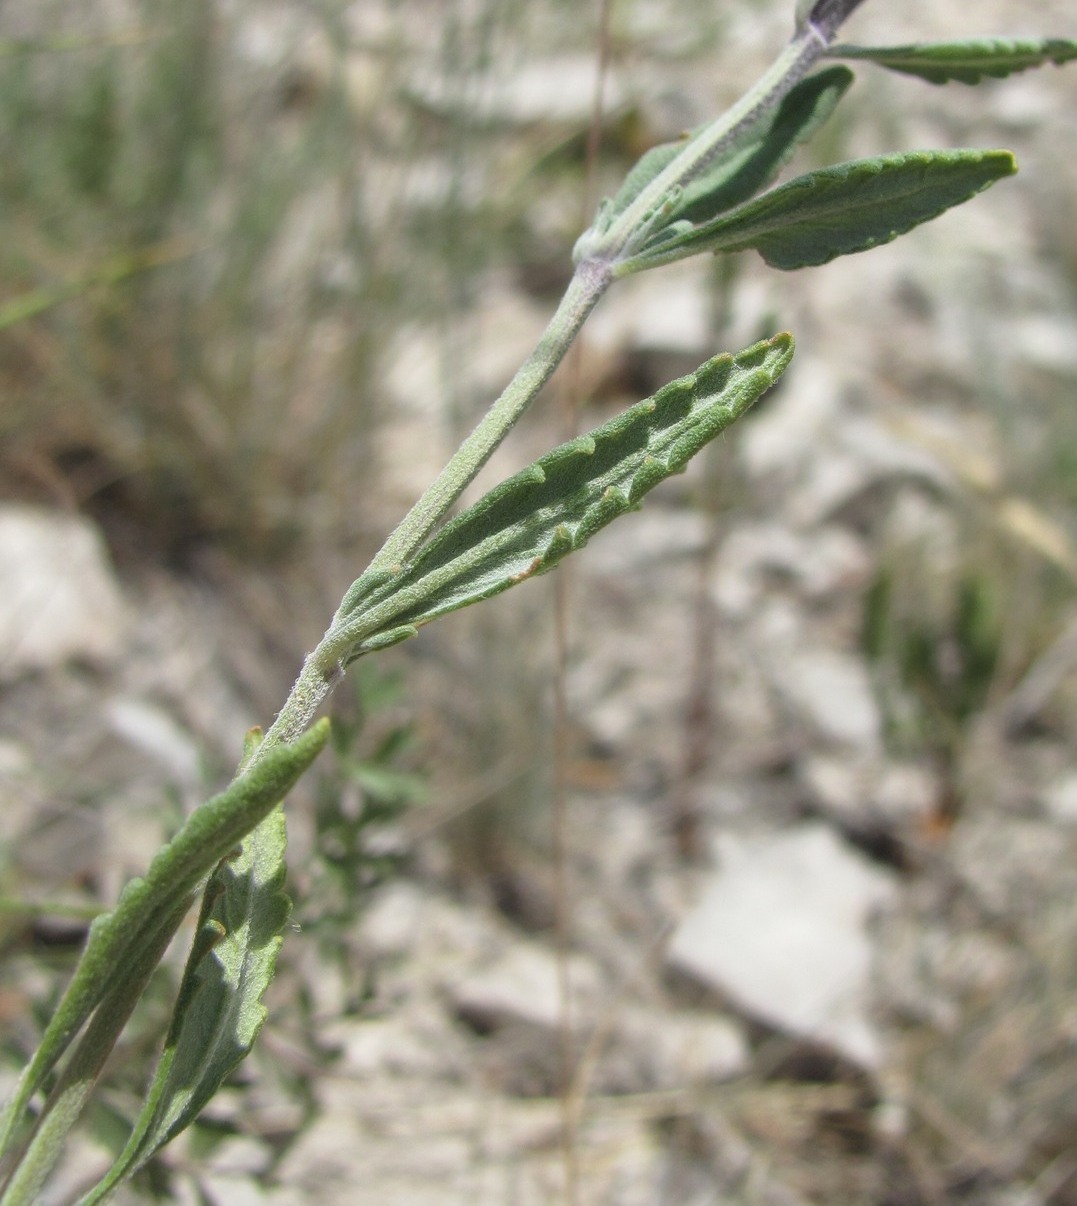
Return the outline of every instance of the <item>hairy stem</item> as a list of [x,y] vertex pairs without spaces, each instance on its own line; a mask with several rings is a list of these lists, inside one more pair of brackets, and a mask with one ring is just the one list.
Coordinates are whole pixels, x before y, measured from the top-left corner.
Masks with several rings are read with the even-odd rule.
[[819,0],[776,60],[751,89],[704,130],[687,142],[684,148],[604,230],[593,227],[578,240],[573,256],[581,266],[591,262],[609,265],[615,276],[617,262],[630,258],[654,231],[654,220],[675,190],[688,184],[716,158],[729,152],[803,79],[828,48],[841,23],[864,0]]
[[[537,395],[565,355],[592,309],[615,278],[617,261],[627,258],[650,234],[653,216],[671,190],[689,181],[717,156],[723,154],[783,99],[827,49],[841,23],[864,0],[818,0],[801,21],[793,38],[756,85],[680,153],[603,232],[591,229],[580,238],[575,251],[577,269],[538,344],[499,397],[383,545],[368,567],[368,573],[396,573],[421,548]],[[290,742],[305,730],[343,672],[341,648],[346,641],[348,595],[318,646],[307,658],[288,698],[251,760],[255,762],[278,742]]]
[[404,564],[426,539],[477,474],[530,404],[563,358],[589,314],[610,283],[610,272],[602,265],[588,263],[577,269],[556,311],[535,348],[477,426],[456,451],[445,467],[390,536],[369,567],[371,571],[392,570]]
[[[401,569],[427,540],[541,390],[571,346],[588,315],[614,279],[617,261],[627,257],[650,232],[652,216],[672,189],[687,182],[717,156],[728,150],[801,80],[827,48],[839,25],[863,0],[817,0],[782,53],[755,86],[719,118],[641,192],[605,232],[586,231],[575,247],[577,268],[555,312],[535,348],[490,409],[385,542],[368,567],[368,573],[393,573]],[[254,762],[275,743],[291,741],[305,730],[343,672],[341,654],[348,596],[316,649],[307,658],[292,691],[253,758]]]
[[[541,390],[569,349],[588,315],[606,290],[612,278],[606,266],[590,263],[579,266],[537,345],[489,410],[393,532],[370,564],[367,572],[398,570],[424,543]],[[317,647],[309,654],[287,700],[250,761],[252,766],[277,743],[292,741],[309,726],[319,708],[344,672],[340,662],[341,629],[346,620],[340,609]]]

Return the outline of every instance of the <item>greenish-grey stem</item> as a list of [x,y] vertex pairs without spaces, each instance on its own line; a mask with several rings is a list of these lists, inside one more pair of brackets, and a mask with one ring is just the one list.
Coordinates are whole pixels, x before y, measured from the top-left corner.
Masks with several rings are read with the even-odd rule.
[[610,283],[611,274],[603,264],[590,263],[579,266],[536,347],[489,410],[384,544],[369,566],[370,571],[392,570],[406,562],[431,533],[494,452],[548,380],[574,340],[583,323]]
[[[580,238],[574,253],[578,268],[538,344],[494,404],[382,546],[367,572],[397,572],[421,547],[538,394],[568,350],[592,309],[615,278],[617,262],[630,256],[652,233],[655,216],[672,189],[691,180],[712,160],[733,146],[804,77],[827,49],[840,23],[864,0],[817,0],[785,49],[755,86],[678,155],[603,232],[591,229]],[[252,764],[277,743],[293,741],[307,727],[343,672],[341,645],[345,620],[343,604],[317,648],[308,656],[287,701],[252,759]]]
[[[372,561],[368,571],[395,570],[410,558],[434,530],[547,382],[612,279],[609,269],[600,263],[580,264],[536,347],[492,406],[392,534]],[[286,702],[250,761],[252,766],[275,744],[292,741],[309,726],[316,712],[342,674],[338,636],[343,617],[339,611],[319,644],[308,656]]]
[[802,80],[828,48],[841,22],[862,0],[825,0],[816,6],[772,65],[748,92],[696,137],[658,174],[605,230],[591,228],[578,240],[573,256],[581,266],[592,261],[610,265],[616,277],[616,262],[630,258],[654,232],[656,215],[660,217],[663,204],[676,188],[686,185],[710,163],[731,149]]

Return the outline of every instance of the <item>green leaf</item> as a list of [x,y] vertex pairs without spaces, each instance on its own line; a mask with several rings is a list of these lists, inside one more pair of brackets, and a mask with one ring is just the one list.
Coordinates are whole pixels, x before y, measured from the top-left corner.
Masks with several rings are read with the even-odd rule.
[[152,1155],[189,1125],[248,1052],[267,1015],[261,999],[273,976],[290,905],[283,891],[286,839],[284,813],[278,806],[244,839],[239,854],[220,863],[207,886],[193,946],[189,957],[164,1052],[139,1119],[125,1149],[105,1178],[82,1201],[87,1206],[104,1200],[118,1184],[139,1169]]
[[155,856],[145,877],[131,881],[124,889],[115,909],[91,924],[87,944],[72,979],[0,1122],[0,1156],[9,1151],[26,1110],[42,1083],[91,1014],[105,1000],[115,983],[115,969],[138,961],[146,950],[172,936],[161,929],[167,922],[174,931],[183,915],[174,916],[175,902],[187,899],[221,860],[274,808],[321,750],[329,737],[328,721],[320,722],[293,743],[271,748],[252,769],[239,776],[228,789],[197,809],[170,843]]
[[53,1088],[28,1146],[12,1170],[0,1201],[9,1206],[38,1201],[40,1191],[61,1154],[66,1136],[79,1117],[103,1067],[175,932],[193,901],[193,895],[187,894],[171,901],[154,929],[153,940],[145,942],[112,969],[108,988]]
[[614,197],[604,201],[596,223],[607,227],[612,220],[626,209],[661,172],[707,127],[700,126],[673,142],[656,145],[645,152],[628,173]]
[[792,357],[792,337],[784,333],[734,355],[724,353],[595,430],[557,448],[494,489],[438,532],[408,566],[362,598],[361,606],[340,633],[341,657],[354,658],[391,639],[402,639],[430,620],[491,596],[550,569],[618,515],[635,508],[646,493],[666,477],[681,470],[699,449],[748,409],[776,381]]
[[729,159],[724,159],[685,186],[681,199],[674,212],[674,220],[685,219],[694,223],[704,222],[750,199],[769,183],[792,156],[797,146],[809,140],[832,113],[854,79],[853,72],[840,67],[822,71],[800,82],[769,115],[765,128],[761,129],[748,145],[742,146]]
[[1062,39],[1033,39],[1013,40],[997,38],[984,38],[965,41],[911,44],[893,47],[834,46],[829,52],[830,57],[871,61],[888,69],[915,76],[937,85],[954,81],[974,85],[989,77],[1002,78],[1014,73],[1052,63],[1058,66],[1077,58],[1077,41]]
[[883,244],[977,194],[997,180],[1016,172],[1016,163],[1010,151],[954,150],[914,152],[854,161],[801,176],[722,217],[669,240],[651,253],[643,253],[617,265],[618,275],[647,268],[703,251],[730,252],[755,248],[772,267],[792,269],[826,263],[835,258]]
[[[680,221],[702,222],[750,198],[768,183],[792,155],[797,145],[811,138],[833,110],[855,77],[847,68],[840,67],[824,70],[798,83],[776,108],[767,111],[759,124],[708,163],[686,185],[669,197],[652,241],[658,241],[673,224]],[[655,146],[645,153],[632,169],[612,201],[606,201],[594,225],[604,229],[634,201],[644,189],[706,129],[705,125],[679,141]]]

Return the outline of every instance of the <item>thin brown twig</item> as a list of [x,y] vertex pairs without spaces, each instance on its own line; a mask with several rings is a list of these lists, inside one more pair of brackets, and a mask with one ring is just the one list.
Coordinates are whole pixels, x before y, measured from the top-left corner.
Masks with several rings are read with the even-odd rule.
[[[554,636],[553,711],[554,778],[551,817],[555,896],[555,936],[559,1005],[561,1149],[563,1168],[564,1200],[567,1206],[577,1206],[580,1199],[578,1137],[580,1106],[576,1089],[575,1042],[569,962],[571,946],[571,890],[568,865],[568,797],[569,715],[566,684],[569,655],[569,630],[568,626],[570,582],[564,567],[554,580],[553,599]],[[598,156],[601,142],[605,84],[611,55],[611,21],[613,0],[600,0],[598,27],[598,56],[594,97],[586,147],[582,222],[586,225],[595,201]],[[582,375],[581,346],[577,341],[572,350],[563,399],[563,424],[570,439],[578,430]]]

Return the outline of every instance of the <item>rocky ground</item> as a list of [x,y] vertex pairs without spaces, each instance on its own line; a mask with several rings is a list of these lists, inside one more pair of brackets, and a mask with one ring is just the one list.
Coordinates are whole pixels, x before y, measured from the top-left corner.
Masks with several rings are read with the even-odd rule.
[[[1077,622],[1071,486],[1062,471],[1077,364],[1077,246],[1072,233],[1077,75],[1050,70],[972,92],[875,79],[869,105],[834,137],[843,156],[899,145],[1010,145],[1023,174],[899,243],[795,277],[739,262],[731,280],[695,261],[621,283],[593,314],[574,373],[588,426],[710,355],[782,326],[797,333],[798,357],[779,390],[679,478],[596,539],[568,568],[564,810],[551,821],[553,590],[549,578],[438,626],[382,658],[404,694],[373,709],[364,758],[384,734],[408,730],[417,740],[399,768],[424,779],[427,799],[367,833],[365,879],[326,922],[324,792],[356,816],[356,786],[335,763],[291,802],[295,917],[258,1050],[196,1129],[168,1149],[158,1183],[173,1201],[228,1203],[887,1203],[1077,1204],[1077,760]],[[229,766],[248,726],[267,719],[355,566],[355,542],[258,568],[208,547],[180,572],[82,516],[14,499],[0,507],[0,882],[8,898],[107,904]],[[375,431],[379,485],[364,522],[377,530],[442,462],[459,409],[497,388],[543,328],[550,291],[533,256],[522,266],[492,265],[451,324],[404,320],[383,355],[392,422]],[[606,103],[664,137],[749,80],[784,36],[788,4],[737,5],[699,26],[677,5],[635,3],[623,21]],[[593,54],[549,15],[530,18],[518,75],[473,84],[500,124],[491,174],[514,180],[520,133],[579,126],[591,108]],[[84,923],[52,914],[7,926],[0,1005],[7,1085],[58,980],[48,953],[69,951]],[[236,46],[261,71],[320,71],[319,44],[288,7],[237,25]],[[864,6],[848,36],[876,43],[964,32],[963,5]],[[418,56],[436,28],[367,7],[354,9],[354,103],[368,103],[380,36],[408,29]],[[984,32],[1075,33],[1065,5],[992,2],[977,17]],[[495,460],[491,480],[560,439],[563,387]],[[63,1202],[107,1160],[108,1117],[77,1141],[49,1202]],[[567,221],[554,189],[530,214],[526,247],[554,247]],[[739,48],[728,78],[686,47],[696,36]],[[458,95],[430,69],[414,85],[431,113]],[[419,206],[449,178],[444,154],[413,178]],[[119,1069],[142,1060],[151,1018],[123,1051]],[[122,1074],[102,1114],[132,1107]],[[373,876],[374,856],[392,855],[394,872]]]

